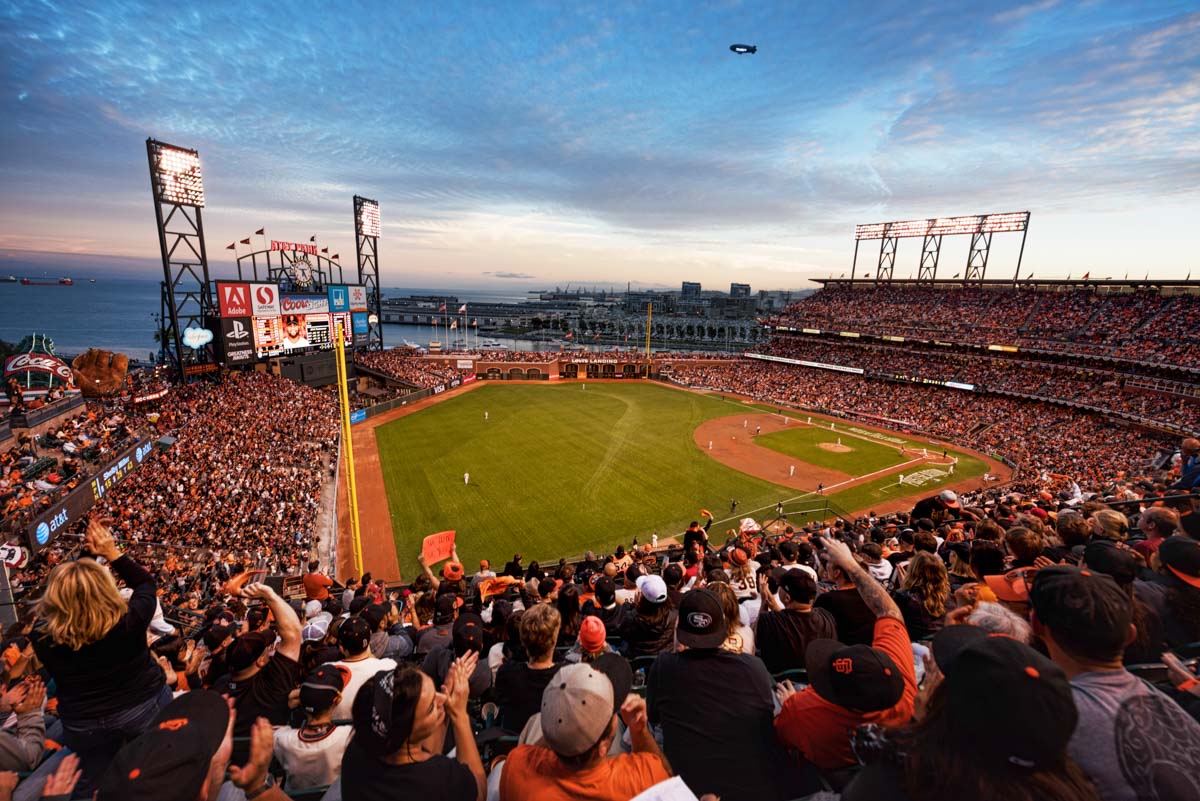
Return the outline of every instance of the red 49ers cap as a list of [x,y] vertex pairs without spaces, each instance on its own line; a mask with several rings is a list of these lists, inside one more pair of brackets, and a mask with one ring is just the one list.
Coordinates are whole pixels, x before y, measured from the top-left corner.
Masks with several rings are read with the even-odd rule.
[[864,645],[846,646],[836,640],[818,639],[809,644],[805,656],[809,682],[818,695],[833,704],[856,711],[869,712],[889,709],[900,701],[904,690],[903,674],[893,660],[883,651]]

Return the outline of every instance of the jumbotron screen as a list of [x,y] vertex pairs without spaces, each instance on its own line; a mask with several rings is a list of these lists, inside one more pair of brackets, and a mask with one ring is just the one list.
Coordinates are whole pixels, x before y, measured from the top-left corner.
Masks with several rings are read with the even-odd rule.
[[242,364],[279,356],[332,348],[338,324],[342,327],[344,344],[348,347],[367,344],[368,329],[367,292],[362,285],[330,285],[321,293],[282,292],[276,284],[245,282],[216,282],[217,298],[220,317],[220,345],[227,364]]

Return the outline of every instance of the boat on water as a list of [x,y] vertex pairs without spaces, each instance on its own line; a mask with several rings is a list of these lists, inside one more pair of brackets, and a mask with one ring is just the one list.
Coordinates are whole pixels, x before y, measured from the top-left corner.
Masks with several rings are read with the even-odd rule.
[[404,346],[415,349],[421,349],[422,345],[421,347],[419,344],[407,339],[402,340]]
[[442,343],[439,341],[430,341],[428,348],[429,353],[436,353],[441,352],[442,347]]
[[7,276],[0,276],[0,283],[17,283],[18,279],[12,275]]
[[53,286],[57,285],[66,286],[74,286],[74,281],[70,277],[62,277],[55,280],[51,279],[43,280],[37,280],[25,277],[20,279],[20,284],[24,286]]
[[499,349],[504,347],[502,343],[498,340],[494,339],[486,339],[481,342],[481,347],[486,348],[492,348]]
[[89,283],[96,283],[96,279],[94,278],[90,278],[89,281]]

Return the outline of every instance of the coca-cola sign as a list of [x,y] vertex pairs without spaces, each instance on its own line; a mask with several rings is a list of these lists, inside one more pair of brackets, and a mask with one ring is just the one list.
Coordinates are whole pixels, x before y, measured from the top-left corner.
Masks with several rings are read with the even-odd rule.
[[6,361],[4,373],[5,377],[18,373],[29,372],[43,373],[54,376],[69,383],[73,378],[73,373],[70,367],[59,359],[55,357],[40,353],[22,353],[11,357]]

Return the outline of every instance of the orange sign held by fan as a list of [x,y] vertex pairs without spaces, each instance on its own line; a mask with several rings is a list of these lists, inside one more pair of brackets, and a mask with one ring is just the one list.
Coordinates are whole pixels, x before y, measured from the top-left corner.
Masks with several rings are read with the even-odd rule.
[[452,530],[448,530],[429,535],[423,539],[422,554],[426,565],[431,565],[450,558],[454,549],[456,532]]

